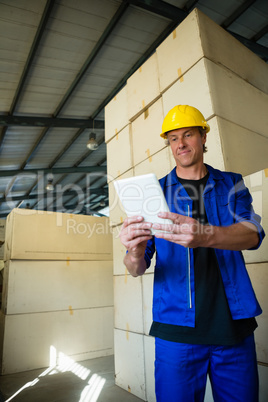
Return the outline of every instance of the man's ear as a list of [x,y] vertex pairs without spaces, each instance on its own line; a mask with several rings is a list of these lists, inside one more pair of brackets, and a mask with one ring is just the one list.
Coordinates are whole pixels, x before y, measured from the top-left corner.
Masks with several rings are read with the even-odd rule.
[[205,144],[207,139],[207,133],[203,133],[202,138],[202,143]]

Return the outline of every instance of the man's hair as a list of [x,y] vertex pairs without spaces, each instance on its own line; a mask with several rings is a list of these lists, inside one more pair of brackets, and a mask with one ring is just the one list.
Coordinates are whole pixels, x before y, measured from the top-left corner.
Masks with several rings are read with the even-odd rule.
[[[200,133],[201,137],[203,137],[206,133],[206,129],[205,129],[201,127],[197,127]],[[207,152],[207,148],[205,144],[203,144],[203,153],[206,153]],[[166,135],[165,141],[165,145],[168,145],[166,146],[170,145],[169,141]],[[167,132],[166,134],[168,134]]]
[[[203,127],[198,127],[199,131],[201,135],[202,138],[206,133],[206,129],[202,128]],[[203,144],[203,153],[206,153],[207,152],[207,148],[205,144]]]

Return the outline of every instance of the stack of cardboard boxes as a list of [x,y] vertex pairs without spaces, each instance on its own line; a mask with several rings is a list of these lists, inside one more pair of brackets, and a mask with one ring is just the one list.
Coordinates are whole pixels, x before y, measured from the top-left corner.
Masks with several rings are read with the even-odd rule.
[[51,366],[59,363],[59,357],[66,356],[74,361],[78,361],[113,354],[113,294],[112,239],[107,218],[28,210],[14,209],[7,218],[6,227],[4,276],[2,306],[0,316],[0,338],[1,374],[5,374]]
[[125,251],[118,237],[121,225],[126,216],[115,193],[113,180],[153,172],[160,178],[169,172],[175,165],[169,148],[160,137],[163,118],[172,107],[179,104],[188,104],[197,108],[203,113],[211,128],[207,138],[208,152],[205,156],[205,161],[216,168],[241,172],[244,176],[267,168],[267,159],[268,137],[267,131],[268,117],[267,111],[268,101],[268,65],[254,54],[214,22],[196,8],[156,50],[156,51],[128,80],[126,85],[107,106],[105,110],[105,132],[107,147],[108,175],[110,206],[110,219],[113,229],[115,301],[115,357],[116,383],[144,400],[155,401],[153,373],[153,339],[148,336],[151,319],[151,308],[153,281],[153,270],[152,266],[142,278],[133,278],[127,273],[122,261]]

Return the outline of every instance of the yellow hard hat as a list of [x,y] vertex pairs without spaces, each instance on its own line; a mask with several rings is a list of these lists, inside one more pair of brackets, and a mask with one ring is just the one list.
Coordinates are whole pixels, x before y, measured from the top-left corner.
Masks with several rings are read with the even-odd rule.
[[209,125],[200,111],[194,107],[187,105],[177,105],[170,110],[165,117],[163,122],[162,129],[162,133],[159,135],[163,138],[167,138],[167,132],[181,128],[188,127],[197,127],[195,126],[201,127],[206,130],[206,134],[211,130]]

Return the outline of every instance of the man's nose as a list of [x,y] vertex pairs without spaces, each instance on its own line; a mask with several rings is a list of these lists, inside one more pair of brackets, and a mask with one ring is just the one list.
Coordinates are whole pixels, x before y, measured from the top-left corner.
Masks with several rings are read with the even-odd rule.
[[178,146],[180,149],[184,147],[185,146],[185,142],[183,136],[182,138],[178,138]]

